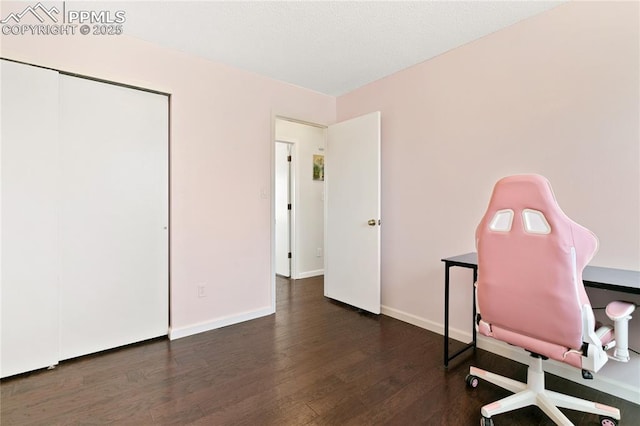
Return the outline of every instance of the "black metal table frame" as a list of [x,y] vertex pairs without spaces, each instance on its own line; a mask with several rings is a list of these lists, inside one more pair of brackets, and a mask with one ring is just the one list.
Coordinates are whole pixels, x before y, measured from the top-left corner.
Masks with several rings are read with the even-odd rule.
[[455,266],[473,269],[473,291],[472,293],[473,299],[472,303],[473,307],[473,321],[475,321],[476,314],[475,291],[475,283],[477,280],[477,272],[478,270],[477,263],[472,263],[462,260],[453,260],[463,256],[455,256],[457,257],[442,259],[445,264],[445,281],[444,332],[444,366],[448,367],[449,361],[455,358],[469,349],[475,349],[477,342],[477,335],[475,325],[472,328],[472,341],[468,343],[462,348],[456,351],[453,355],[449,356],[449,308],[450,268]]
[[[477,312],[476,301],[476,290],[475,285],[478,275],[477,253],[473,252],[447,258],[440,259],[445,263],[444,338],[444,365],[446,369],[450,361],[468,350],[473,348],[475,350],[477,342],[477,336],[475,324],[475,320]],[[473,309],[472,326],[472,341],[468,343],[463,347],[450,356],[449,353],[449,308],[450,286],[450,268],[454,266],[468,268],[473,270],[473,298],[472,303]],[[592,266],[588,265],[583,272],[583,282],[586,287],[598,288],[631,294],[640,294],[640,271],[635,271],[611,268]]]

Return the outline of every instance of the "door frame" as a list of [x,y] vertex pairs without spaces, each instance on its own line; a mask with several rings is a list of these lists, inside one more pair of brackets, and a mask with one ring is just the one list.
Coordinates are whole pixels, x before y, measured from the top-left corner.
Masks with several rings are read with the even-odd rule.
[[[276,312],[276,273],[275,208],[275,153],[276,142],[284,142],[293,144],[293,154],[298,151],[297,145],[300,141],[294,139],[280,138],[276,138],[276,120],[283,120],[324,129],[328,129],[328,125],[293,117],[287,114],[281,114],[273,112],[271,117],[270,158],[270,240],[271,257],[270,255],[271,304],[272,312]],[[296,223],[296,188],[295,175],[297,160],[297,155],[292,154],[291,173],[292,186],[291,190],[292,202],[291,218],[290,222],[291,230],[290,234],[291,242],[290,248],[292,253],[291,266],[291,279],[296,279],[297,271],[295,267],[296,245],[295,233]],[[326,244],[323,245],[326,251]]]

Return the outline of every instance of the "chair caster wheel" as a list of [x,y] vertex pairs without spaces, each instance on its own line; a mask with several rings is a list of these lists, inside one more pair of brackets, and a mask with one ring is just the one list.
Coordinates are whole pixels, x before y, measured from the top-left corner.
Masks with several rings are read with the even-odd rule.
[[600,416],[600,425],[603,426],[618,426],[618,422],[617,420],[610,417],[604,416]]
[[488,418],[483,416],[480,421],[480,425],[483,426],[494,426],[494,424],[492,418]]
[[476,376],[468,374],[465,378],[465,381],[468,387],[472,388],[476,388],[478,386],[479,382],[479,378]]

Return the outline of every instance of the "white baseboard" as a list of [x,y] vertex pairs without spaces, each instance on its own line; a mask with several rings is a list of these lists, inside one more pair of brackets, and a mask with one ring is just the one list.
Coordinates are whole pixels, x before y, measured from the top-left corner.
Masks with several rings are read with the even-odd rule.
[[298,273],[296,279],[301,279],[324,275],[324,269],[318,269],[320,270],[315,270]]
[[[391,317],[417,326],[439,334],[444,335],[444,325],[433,321],[386,306],[382,305],[381,308],[381,313]],[[449,327],[449,336],[454,339],[463,342],[471,342],[472,338],[471,333],[467,332],[451,327]]]
[[215,320],[195,324],[184,327],[176,328],[170,328],[169,333],[169,339],[173,340],[212,330],[250,320],[273,314],[275,312],[272,306],[254,311],[247,312],[237,315],[230,316]]
[[[611,360],[595,375],[593,380],[586,380],[582,378],[581,371],[569,365],[552,360],[545,361],[544,370],[547,372],[574,382],[615,396],[640,405],[640,356],[633,356],[629,363],[622,363]],[[524,364],[528,365],[530,357],[526,351],[497,340],[480,335],[477,337],[477,347]],[[444,324],[436,322],[386,306],[381,306],[381,313],[394,318],[439,334],[444,335]],[[473,339],[471,333],[450,327],[449,336],[454,339],[463,342],[469,342]],[[630,377],[632,381],[635,376],[636,383],[628,383]]]

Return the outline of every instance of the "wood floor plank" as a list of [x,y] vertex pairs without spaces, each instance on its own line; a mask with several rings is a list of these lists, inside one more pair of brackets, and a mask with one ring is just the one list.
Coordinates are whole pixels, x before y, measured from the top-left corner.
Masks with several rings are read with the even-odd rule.
[[[454,426],[479,423],[480,406],[508,395],[506,391],[484,382],[475,390],[468,390],[463,380],[471,364],[522,381],[526,376],[526,366],[480,350],[458,358],[446,371],[442,365],[442,336],[388,317],[368,314],[324,297],[322,277],[294,281],[277,278],[277,309],[274,315],[176,340],[158,339],[62,362],[55,370],[43,370],[4,379],[0,382],[0,425],[94,425],[113,424],[136,425],[194,424],[207,425],[356,425],[383,424],[396,425],[432,424]],[[634,425],[640,416],[639,406],[548,374],[548,388],[619,407],[624,415],[621,425]],[[495,417],[497,424],[522,425],[552,425],[550,421],[536,406]],[[575,424],[598,425],[598,416],[564,410]]]

